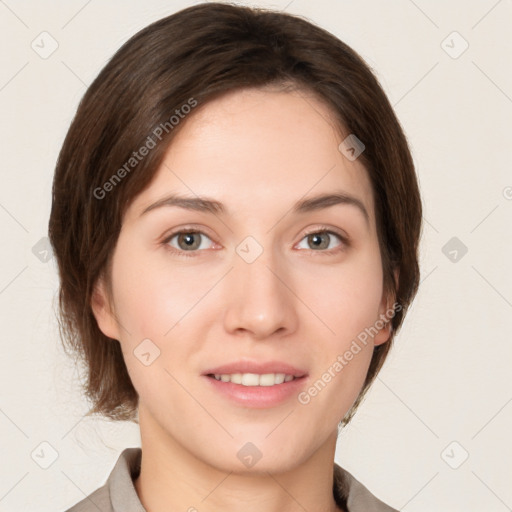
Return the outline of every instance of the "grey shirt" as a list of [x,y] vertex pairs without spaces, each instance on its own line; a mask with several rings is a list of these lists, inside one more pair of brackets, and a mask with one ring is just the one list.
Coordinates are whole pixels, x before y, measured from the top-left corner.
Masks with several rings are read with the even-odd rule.
[[[141,448],[131,447],[123,450],[118,459],[105,484],[65,512],[146,512],[139,499],[133,481],[139,475],[142,452]],[[333,494],[339,507],[350,512],[399,512],[378,499],[346,470],[334,462],[334,471]]]

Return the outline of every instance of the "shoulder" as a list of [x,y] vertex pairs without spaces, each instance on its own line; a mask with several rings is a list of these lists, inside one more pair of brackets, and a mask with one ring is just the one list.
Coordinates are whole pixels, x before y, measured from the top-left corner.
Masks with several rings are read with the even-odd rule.
[[125,510],[130,510],[130,512],[145,512],[140,502],[133,484],[133,480],[140,472],[141,448],[125,448],[119,456],[104,485],[100,487],[65,512],[121,512]]
[[66,511],[64,512],[113,512],[111,504],[110,495],[107,483],[101,487],[97,489],[92,493]]
[[398,510],[389,506],[375,496],[360,482],[349,472],[335,463],[334,466],[334,490],[337,501],[341,501],[349,512],[398,512]]

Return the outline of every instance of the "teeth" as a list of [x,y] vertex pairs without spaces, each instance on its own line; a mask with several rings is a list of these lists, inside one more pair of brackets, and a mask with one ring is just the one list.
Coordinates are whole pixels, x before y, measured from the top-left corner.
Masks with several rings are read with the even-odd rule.
[[241,384],[245,386],[271,386],[285,382],[288,382],[294,379],[295,377],[291,375],[286,375],[283,373],[278,373],[262,374],[262,375],[250,373],[238,373],[234,374],[214,374],[215,379],[224,382],[231,382],[237,384]]

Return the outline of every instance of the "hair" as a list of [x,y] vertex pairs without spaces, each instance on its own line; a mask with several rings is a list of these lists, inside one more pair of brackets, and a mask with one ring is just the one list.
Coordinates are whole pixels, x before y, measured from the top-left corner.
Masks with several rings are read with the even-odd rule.
[[[383,291],[399,305],[390,321],[392,330],[388,341],[375,347],[361,392],[339,425],[347,425],[386,359],[394,337],[419,286],[418,247],[421,227],[422,207],[413,161],[404,133],[382,88],[370,68],[356,52],[330,33],[302,17],[265,9],[221,3],[203,3],[185,9],[157,21],[142,29],[121,46],[88,88],[80,102],[57,159],[52,190],[52,204],[49,222],[49,236],[58,266],[60,282],[58,302],[59,331],[66,353],[75,355],[85,369],[84,392],[93,405],[87,414],[99,414],[114,420],[138,421],[138,395],[128,374],[119,342],[103,335],[90,306],[94,288],[100,277],[104,279],[110,294],[112,257],[126,210],[133,200],[152,180],[173,138],[186,122],[186,114],[227,93],[243,89],[285,85],[312,93],[328,106],[340,128],[356,135],[366,147],[359,158],[368,173],[372,188],[383,273]],[[144,158],[135,158],[135,150],[151,144]],[[399,271],[398,284],[392,273]]]

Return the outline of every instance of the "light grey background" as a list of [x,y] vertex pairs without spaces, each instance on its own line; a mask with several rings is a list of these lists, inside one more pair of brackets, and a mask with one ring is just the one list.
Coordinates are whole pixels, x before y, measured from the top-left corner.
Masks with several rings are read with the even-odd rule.
[[[385,502],[407,512],[434,511],[512,511],[512,444],[511,327],[512,309],[511,236],[512,214],[511,130],[512,122],[512,2],[508,0],[456,1],[396,0],[390,1],[278,0],[252,3],[304,15],[341,38],[362,55],[373,68],[394,105],[412,147],[424,202],[424,228],[421,250],[422,281],[419,292],[380,377],[351,424],[341,435],[335,459]],[[0,76],[1,140],[0,223],[3,238],[0,252],[1,378],[0,421],[1,440],[0,511],[53,512],[67,508],[103,484],[122,448],[140,444],[137,425],[82,419],[88,405],[81,396],[76,370],[62,351],[53,308],[58,285],[55,261],[44,250],[51,199],[51,184],[57,155],[81,96],[114,52],[139,29],[194,2],[178,1],[0,1],[0,42],[2,46]],[[55,40],[59,46],[53,54],[44,56]]]

